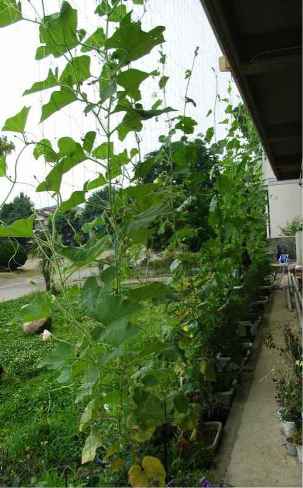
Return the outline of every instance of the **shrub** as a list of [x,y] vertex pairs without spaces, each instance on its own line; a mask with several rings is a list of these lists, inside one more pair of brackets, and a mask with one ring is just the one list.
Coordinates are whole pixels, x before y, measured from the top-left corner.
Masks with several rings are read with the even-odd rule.
[[11,239],[1,238],[0,241],[0,267],[9,268],[7,269],[14,270],[19,267],[24,265],[27,259],[27,254],[23,246],[19,244],[16,240]]

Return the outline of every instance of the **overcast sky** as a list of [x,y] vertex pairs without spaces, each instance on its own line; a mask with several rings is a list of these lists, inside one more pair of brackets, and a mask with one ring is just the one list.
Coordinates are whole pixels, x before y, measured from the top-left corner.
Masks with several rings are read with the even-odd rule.
[[[218,58],[221,53],[201,5],[200,0],[148,0],[146,13],[143,19],[143,28],[148,30],[157,25],[166,26],[164,49],[167,55],[167,74],[170,78],[167,88],[168,105],[181,110],[184,102],[185,84],[184,73],[191,65],[194,51],[197,45],[200,49],[191,84],[189,96],[196,101],[197,107],[190,105],[188,114],[193,116],[198,122],[197,133],[205,131],[214,122],[211,117],[205,118],[209,109],[214,109],[216,92],[225,97],[230,74],[218,72]],[[63,136],[71,136],[78,139],[89,130],[94,128],[89,120],[82,115],[77,104],[72,104],[51,117],[41,125],[39,123],[41,104],[47,102],[52,92],[48,91],[22,98],[22,93],[36,81],[46,78],[48,69],[56,66],[57,61],[50,57],[40,62],[34,60],[35,52],[38,42],[38,31],[34,23],[20,22],[0,30],[1,87],[0,92],[0,127],[2,127],[6,118],[15,114],[25,105],[32,105],[32,109],[27,126],[31,137],[37,140],[44,137],[54,141]],[[38,181],[42,181],[49,170],[45,165],[41,157],[37,162],[32,155],[32,149],[28,148],[18,166],[18,180],[24,184],[17,184],[10,198],[23,191],[29,195],[38,208],[54,203],[48,193],[35,193],[34,188]],[[82,188],[84,182],[95,177],[96,169],[88,163],[83,164],[69,172],[64,179],[62,189],[63,199],[68,198],[72,191]],[[146,128],[141,132],[143,152],[146,153],[158,147],[158,136],[166,131],[166,127],[164,119],[159,122],[153,121],[146,124]],[[93,32],[97,25],[98,18],[92,14],[96,4],[96,0],[70,0],[71,4],[79,9],[80,14],[79,25]],[[156,47],[153,52],[139,68],[148,70],[156,69],[160,51]],[[147,81],[145,101],[147,107],[153,103],[155,95],[153,86]],[[60,8],[60,0],[44,0],[51,14]],[[10,187],[2,177],[0,183],[0,203]],[[224,118],[220,107],[217,103],[216,122]],[[11,173],[14,159],[10,157],[9,166]],[[31,4],[40,6],[40,1],[33,0]],[[128,147],[133,147],[133,142],[127,138]],[[217,125],[218,135],[222,132],[222,126]],[[217,74],[217,86],[214,70]],[[12,133],[6,133],[11,137]]]

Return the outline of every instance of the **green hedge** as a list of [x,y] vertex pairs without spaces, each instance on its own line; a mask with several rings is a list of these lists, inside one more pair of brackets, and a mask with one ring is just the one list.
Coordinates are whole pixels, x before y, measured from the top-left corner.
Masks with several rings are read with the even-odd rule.
[[6,268],[11,270],[15,270],[19,267],[24,265],[27,259],[27,253],[23,246],[18,243],[15,239],[11,239],[1,238],[0,241],[0,268]]

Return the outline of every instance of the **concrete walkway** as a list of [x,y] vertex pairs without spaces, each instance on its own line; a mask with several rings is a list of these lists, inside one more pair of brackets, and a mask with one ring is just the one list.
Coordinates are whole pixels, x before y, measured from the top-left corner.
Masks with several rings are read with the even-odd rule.
[[276,344],[281,346],[283,342],[283,328],[286,323],[291,323],[294,329],[298,331],[298,324],[295,317],[295,313],[287,311],[285,292],[281,289],[274,292],[272,303],[264,320],[263,329],[258,339],[251,368],[244,376],[225,428],[223,442],[218,456],[217,463],[216,477],[235,487],[301,487],[301,467],[295,458],[288,456],[284,444],[285,440],[280,431],[281,425],[276,414],[277,405],[274,396],[274,386],[272,380],[272,371],[281,369],[281,357],[277,351],[268,349],[263,343],[263,339],[266,334],[271,333]]

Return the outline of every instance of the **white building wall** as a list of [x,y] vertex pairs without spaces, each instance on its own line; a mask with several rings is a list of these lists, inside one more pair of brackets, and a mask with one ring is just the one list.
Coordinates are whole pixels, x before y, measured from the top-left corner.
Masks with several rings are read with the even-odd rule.
[[281,227],[283,227],[297,217],[302,217],[303,211],[302,188],[299,184],[299,180],[292,180],[278,181],[273,172],[267,158],[266,158],[263,163],[264,174],[265,180],[268,186],[270,221],[270,235],[274,238],[282,235]]

